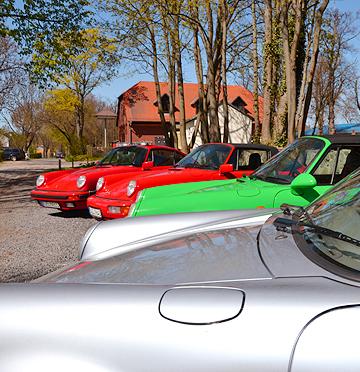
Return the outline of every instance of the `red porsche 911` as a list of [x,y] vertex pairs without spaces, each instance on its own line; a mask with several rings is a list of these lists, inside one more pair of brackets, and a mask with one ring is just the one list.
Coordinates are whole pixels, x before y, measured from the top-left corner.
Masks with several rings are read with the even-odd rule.
[[135,202],[142,189],[165,185],[212,180],[221,180],[241,177],[252,172],[278,152],[275,147],[256,144],[237,144],[213,143],[200,146],[193,151],[171,168],[147,173],[125,174],[118,177],[112,176],[106,176],[100,177],[98,181],[96,194],[88,198],[87,203],[90,214],[95,218],[99,220],[104,220],[126,217],[129,211],[130,205]]
[[111,175],[115,178],[122,174],[137,173],[150,173],[154,170],[162,170],[170,168],[186,155],[181,152],[171,147],[150,145],[130,145],[115,148],[93,167],[58,171],[42,174],[38,178],[36,182],[36,188],[30,192],[31,198],[37,200],[42,207],[55,208],[63,210],[72,210],[87,209],[86,201],[88,197],[96,192],[96,185],[100,177]]

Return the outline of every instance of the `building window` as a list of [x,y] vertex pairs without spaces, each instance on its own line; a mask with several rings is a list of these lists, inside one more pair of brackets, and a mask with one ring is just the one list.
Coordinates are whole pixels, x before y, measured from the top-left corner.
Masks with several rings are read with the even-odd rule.
[[169,114],[170,106],[169,96],[166,94],[164,94],[161,99],[163,110],[163,111],[165,114]]
[[240,110],[240,111],[245,113],[245,108],[246,104],[241,97],[238,96],[238,97],[234,99],[234,100],[230,103],[234,106]]

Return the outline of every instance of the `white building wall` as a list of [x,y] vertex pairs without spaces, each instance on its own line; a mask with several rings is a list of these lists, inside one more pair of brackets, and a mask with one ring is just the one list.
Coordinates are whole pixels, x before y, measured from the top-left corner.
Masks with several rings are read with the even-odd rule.
[[[229,143],[250,143],[251,141],[252,119],[238,110],[230,106],[229,107]],[[189,144],[191,140],[195,127],[196,123],[196,118],[186,123],[186,129],[187,143]],[[223,125],[224,121],[223,110],[221,103],[219,106],[219,121],[221,136],[223,136]],[[200,146],[202,144],[201,139],[199,131],[193,148]]]

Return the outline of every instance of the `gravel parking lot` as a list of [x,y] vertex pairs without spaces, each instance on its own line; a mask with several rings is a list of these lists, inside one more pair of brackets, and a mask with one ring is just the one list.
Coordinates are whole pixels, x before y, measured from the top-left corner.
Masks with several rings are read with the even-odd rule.
[[[36,177],[43,172],[59,168],[59,159],[32,159],[28,161],[4,162],[0,164],[0,283],[27,282],[71,263],[77,261],[77,251],[83,235],[88,228],[96,222],[86,211],[74,214],[65,213],[55,209],[43,208],[30,198],[29,193],[35,186]],[[62,168],[73,165],[61,160]]]

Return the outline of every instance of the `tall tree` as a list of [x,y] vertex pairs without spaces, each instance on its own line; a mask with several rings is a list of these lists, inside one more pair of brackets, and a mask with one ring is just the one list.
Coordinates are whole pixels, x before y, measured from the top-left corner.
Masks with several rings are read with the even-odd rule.
[[[45,66],[47,70],[60,70],[63,66],[67,66],[68,56],[73,55],[78,47],[81,43],[81,38],[79,32],[86,24],[90,19],[89,1],[85,0],[21,0],[17,1],[11,0],[3,0],[1,4],[0,15],[0,37],[10,36],[16,41],[21,48],[23,54],[34,55],[39,54],[43,57],[39,60],[35,58],[33,62],[36,68],[43,73]],[[61,61],[58,57],[58,63],[52,63],[52,57],[54,54],[62,56]],[[66,47],[61,39],[66,39],[70,41]],[[40,70],[38,64],[41,59],[42,67]]]
[[[319,51],[320,36],[322,31],[322,25],[323,15],[330,0],[323,0],[320,6],[316,10],[314,14],[314,30],[313,34],[312,39],[308,40],[308,43],[312,44],[312,51],[309,65],[304,65],[304,70],[307,73],[304,76],[305,83],[304,84],[305,98],[299,100],[304,102],[304,105],[299,107],[299,111],[303,111],[301,115],[297,115],[301,118],[300,119],[297,126],[298,132],[298,136],[302,135],[305,130],[305,125],[310,105],[312,93],[312,89]],[[320,2],[316,1],[314,6],[317,6]],[[304,59],[307,63],[308,58]],[[295,125],[296,128],[296,122]]]
[[76,98],[73,102],[77,119],[76,132],[79,142],[85,152],[85,144],[81,144],[84,131],[86,108],[85,102],[87,97],[92,93],[94,89],[104,83],[109,81],[116,76],[117,66],[114,51],[115,47],[110,39],[106,37],[97,29],[90,29],[83,32],[82,37],[84,41],[83,47],[74,55],[69,57],[69,63],[70,67],[57,76],[55,82],[61,91],[65,88]]
[[[295,122],[298,98],[298,93],[300,88],[297,79],[298,74],[302,72],[303,62],[299,65],[298,50],[308,13],[308,0],[281,0],[281,21],[283,37],[284,56],[287,94],[288,118],[288,139],[290,143],[295,139],[295,133],[297,128]],[[309,82],[312,82],[313,74],[315,70],[319,48],[319,42],[322,18],[324,12],[328,4],[329,0],[323,0],[318,8],[320,1],[316,0],[310,5],[317,7],[315,27],[313,34],[309,36],[307,42],[312,44],[312,52],[309,70],[307,76],[311,76]],[[308,84],[307,93],[311,97],[312,84]],[[306,103],[310,102],[307,98]]]
[[257,41],[258,37],[257,28],[257,12],[256,1],[252,0],[252,14],[253,36],[253,82],[254,104],[254,122],[255,122],[254,126],[253,143],[260,143],[260,124],[259,111],[258,88],[258,62],[259,64],[258,55],[258,45]]
[[20,146],[27,150],[32,144],[35,138],[45,124],[46,122],[46,115],[44,107],[44,94],[36,86],[29,84],[22,86],[18,86],[17,93],[13,95],[12,104],[7,106],[7,115],[3,116],[6,119],[11,132],[21,137],[23,142]]
[[271,140],[271,126],[273,121],[274,115],[274,97],[272,96],[273,86],[273,75],[274,71],[273,52],[273,15],[272,0],[265,0],[264,11],[265,36],[264,39],[264,76],[265,74],[264,83],[264,113],[262,127],[262,131],[261,135],[263,144]]
[[17,97],[17,88],[22,84],[27,84],[25,70],[25,60],[19,54],[19,48],[11,38],[7,36],[3,37],[0,37],[0,111],[10,105]]
[[354,27],[354,22],[355,20],[351,13],[347,12],[340,13],[337,9],[328,13],[326,17],[326,35],[323,39],[323,52],[326,57],[328,62],[327,66],[329,86],[328,95],[328,103],[327,101],[329,112],[328,116],[329,126],[329,134],[335,134],[335,106],[339,97],[343,92],[344,86],[349,78],[349,73],[346,71],[352,72],[351,63],[346,60],[345,54],[351,50],[350,41],[356,37],[358,33]]

